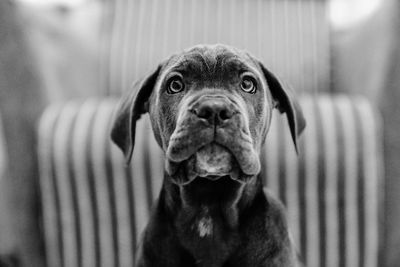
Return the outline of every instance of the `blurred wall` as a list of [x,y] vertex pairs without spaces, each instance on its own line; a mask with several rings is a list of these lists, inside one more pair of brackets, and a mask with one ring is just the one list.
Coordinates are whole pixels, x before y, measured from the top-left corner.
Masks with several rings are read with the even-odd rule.
[[384,211],[382,211],[382,219],[383,229],[381,239],[382,244],[381,259],[385,267],[398,267],[400,262],[400,165],[400,29],[400,2],[395,0],[385,0],[379,11],[367,21],[353,28],[333,33],[332,78],[333,91],[365,95],[378,107],[383,119],[384,155],[384,177],[382,177],[382,183],[384,190]]
[[52,4],[44,5],[28,3],[19,3],[18,8],[19,15],[27,41],[33,52],[34,59],[37,63],[37,70],[41,77],[46,100],[50,103],[58,101],[63,101],[73,98],[82,98],[99,95],[100,81],[100,55],[101,47],[100,31],[102,23],[100,20],[104,12],[102,3],[98,1],[82,1],[81,5],[71,6],[59,4]]
[[378,11],[365,20],[348,28],[342,28],[332,31],[332,87],[332,91],[366,95],[369,99],[378,104],[381,103],[384,89],[383,85],[386,79],[396,44],[396,39],[395,26],[397,17],[395,5],[398,3],[394,0],[384,0],[381,5]]
[[0,265],[4,266],[5,262],[11,263],[11,259],[18,257],[21,266],[44,267],[43,254],[43,247],[39,222],[40,214],[38,200],[36,144],[36,122],[44,106],[41,84],[37,72],[37,68],[24,38],[14,4],[9,1],[0,1],[0,111],[5,141],[5,148],[2,152],[7,156],[7,163],[0,181]]
[[396,1],[396,6],[394,10],[396,11],[394,32],[392,36],[395,36],[394,49],[391,59],[388,72],[384,83],[382,84],[383,90],[379,104],[383,114],[384,122],[384,134],[385,142],[384,147],[385,151],[386,191],[386,216],[385,249],[387,253],[385,257],[388,267],[398,267],[400,263],[400,172],[400,16],[400,2]]

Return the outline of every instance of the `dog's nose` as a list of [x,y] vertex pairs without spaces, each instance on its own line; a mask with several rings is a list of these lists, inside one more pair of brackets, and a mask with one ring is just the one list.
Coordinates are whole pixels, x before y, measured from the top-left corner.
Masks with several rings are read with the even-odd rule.
[[210,100],[204,101],[199,104],[198,107],[193,110],[195,114],[196,114],[198,118],[206,120],[210,123],[212,124],[216,124],[224,122],[228,120],[233,116],[233,112],[232,111],[228,106],[228,104],[221,100],[214,99]]

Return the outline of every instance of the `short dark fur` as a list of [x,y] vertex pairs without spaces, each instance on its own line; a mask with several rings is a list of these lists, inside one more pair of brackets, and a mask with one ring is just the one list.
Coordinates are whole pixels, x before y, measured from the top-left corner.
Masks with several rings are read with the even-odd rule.
[[[264,189],[259,174],[260,169],[259,154],[270,125],[272,108],[276,107],[283,113],[287,114],[290,129],[295,146],[297,145],[297,137],[304,128],[305,122],[299,106],[275,76],[253,57],[242,51],[222,45],[213,46],[198,46],[172,57],[163,63],[152,73],[136,85],[133,91],[120,105],[112,132],[112,140],[123,150],[128,162],[132,156],[136,120],[145,112],[149,112],[153,130],[157,141],[166,155],[166,167],[162,189],[138,250],[136,257],[136,267],[219,267],[296,266],[294,252],[289,236],[283,206]],[[241,170],[238,178],[228,174],[218,178],[190,177],[190,157],[200,148],[213,142],[225,147],[234,155]],[[218,106],[229,112],[229,119],[222,121],[206,121],[197,115],[197,110],[205,105]],[[252,96],[237,89],[242,71],[252,72],[256,80],[257,90]],[[185,91],[176,95],[166,94],[166,89],[170,73],[178,73],[184,77]]]

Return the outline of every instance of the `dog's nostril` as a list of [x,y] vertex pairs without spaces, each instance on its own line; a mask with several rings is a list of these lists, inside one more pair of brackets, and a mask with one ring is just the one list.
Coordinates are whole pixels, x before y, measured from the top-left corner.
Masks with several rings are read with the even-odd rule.
[[196,114],[199,118],[206,119],[210,119],[213,115],[214,113],[211,107],[206,106],[204,107],[203,107],[199,110],[196,112]]
[[223,121],[230,119],[232,117],[232,113],[228,110],[226,109],[222,109],[219,113],[219,118],[222,122]]

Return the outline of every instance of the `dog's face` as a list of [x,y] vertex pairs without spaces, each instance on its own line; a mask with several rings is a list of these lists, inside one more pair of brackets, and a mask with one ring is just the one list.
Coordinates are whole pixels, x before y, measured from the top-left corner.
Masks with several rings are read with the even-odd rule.
[[260,169],[259,153],[269,128],[273,108],[277,107],[287,114],[290,128],[295,145],[297,136],[304,127],[304,120],[298,105],[290,96],[273,74],[268,71],[261,63],[244,51],[221,45],[197,46],[173,56],[160,65],[154,72],[135,86],[135,93],[127,97],[118,110],[111,138],[122,149],[129,160],[133,150],[134,143],[135,123],[142,113],[149,112],[153,130],[157,141],[166,154],[166,171],[177,184],[187,184],[198,176],[214,180],[227,175],[241,182],[259,173]]

